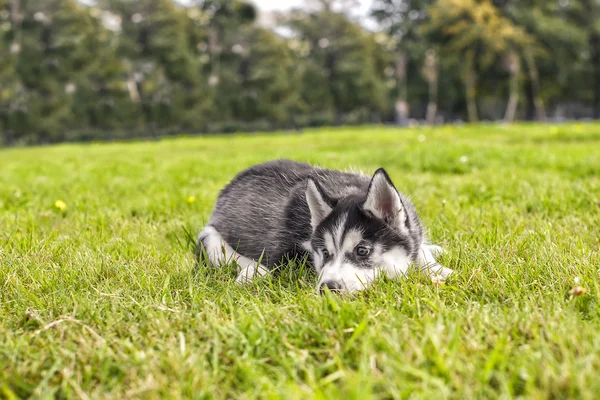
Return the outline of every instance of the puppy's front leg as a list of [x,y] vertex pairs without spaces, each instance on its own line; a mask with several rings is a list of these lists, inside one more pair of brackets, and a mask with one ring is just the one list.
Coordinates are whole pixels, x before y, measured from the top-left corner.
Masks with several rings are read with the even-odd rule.
[[434,283],[442,282],[446,280],[454,271],[439,264],[435,259],[433,253],[440,254],[444,251],[441,247],[434,245],[422,244],[419,250],[419,254],[417,259],[417,263],[421,272],[430,277]]
[[[238,266],[239,264],[240,269],[239,273],[236,279],[236,283],[241,284],[246,284],[252,281],[254,278],[266,275],[269,271],[265,266],[256,262],[250,260],[242,256],[244,260],[237,259]],[[251,261],[244,264],[241,264],[240,261],[247,261]]]

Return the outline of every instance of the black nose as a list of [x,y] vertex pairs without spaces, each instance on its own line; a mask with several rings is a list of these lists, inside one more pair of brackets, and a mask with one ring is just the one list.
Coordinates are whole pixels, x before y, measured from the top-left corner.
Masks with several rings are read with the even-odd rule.
[[327,282],[323,282],[320,286],[320,292],[322,293],[327,289],[332,292],[341,292],[342,288],[342,287],[341,283],[334,281],[325,281]]

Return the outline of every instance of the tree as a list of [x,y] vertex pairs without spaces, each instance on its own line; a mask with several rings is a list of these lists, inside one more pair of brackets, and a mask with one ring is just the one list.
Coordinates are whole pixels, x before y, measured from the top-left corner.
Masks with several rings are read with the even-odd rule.
[[587,48],[582,54],[584,65],[591,75],[591,81],[592,85],[594,118],[600,118],[600,18],[600,4],[595,0],[575,0],[567,2],[560,3],[562,10],[573,25],[580,28],[586,36]]
[[65,140],[65,129],[77,127],[78,122],[72,118],[72,111],[74,96],[78,89],[78,84],[87,73],[87,68],[93,63],[99,26],[92,21],[87,8],[74,0],[48,0],[42,4],[13,0],[9,15],[11,22],[9,33],[10,51],[16,79],[8,118],[11,131],[16,135],[15,139],[32,140],[25,137],[36,135],[50,141]]
[[[374,0],[371,13],[383,31],[395,40],[395,46],[396,60],[395,65],[396,93],[395,100],[398,124],[406,126],[409,114],[409,90],[408,83],[412,75],[418,76],[416,67],[421,65],[427,51],[431,50],[420,26],[428,19],[427,8],[433,4],[435,0]],[[412,69],[415,73],[411,74]]]
[[391,60],[387,57],[385,49],[378,41],[375,35],[366,31],[343,14],[335,12],[325,3],[323,8],[313,12],[295,11],[285,23],[294,32],[296,40],[306,44],[308,51],[307,65],[303,75],[304,101],[311,107],[311,111],[328,110],[335,115],[336,122],[341,124],[345,115],[349,117],[350,113],[377,114],[383,112],[386,107],[386,81],[384,70]]
[[244,0],[93,0],[93,6],[80,0],[0,0],[0,142],[5,143],[55,142],[64,140],[123,137],[184,131],[227,131],[377,121],[408,123],[408,117],[424,118],[432,125],[438,116],[452,119],[467,114],[473,122],[479,117],[512,121],[523,116],[543,120],[547,111],[571,108],[570,115],[588,116],[591,108],[600,117],[600,4],[595,0],[374,0],[372,14],[380,29],[376,32],[365,29],[351,12],[356,0],[312,0],[307,8],[283,15],[277,28],[262,26],[254,6]]
[[5,138],[0,137],[0,144],[4,141],[10,144],[14,141],[13,124],[12,120],[17,110],[20,106],[20,94],[22,90],[18,75],[16,69],[16,64],[17,58],[14,50],[21,44],[17,40],[19,36],[14,34],[15,26],[20,26],[20,15],[17,11],[13,12],[14,8],[19,8],[19,3],[8,0],[0,0],[0,25],[5,33],[0,36],[0,57],[3,61],[0,64],[0,132],[5,132]]
[[268,30],[255,26],[246,26],[240,30],[239,41],[229,48],[222,51],[222,60],[225,61],[220,73],[223,79],[219,84],[219,93],[215,96],[219,109],[226,113],[223,117],[236,121],[250,123],[254,121],[263,122],[267,121],[274,126],[279,127],[292,124],[294,112],[300,108],[299,87],[300,77],[297,67],[297,60],[285,40]]
[[[430,18],[425,29],[427,33],[441,36],[444,41],[448,41],[444,48],[445,54],[451,53],[460,54],[463,61],[461,75],[465,88],[469,121],[478,121],[477,102],[478,69],[486,69],[503,57],[509,56],[514,61],[518,50],[536,47],[535,39],[522,28],[514,24],[507,18],[501,15],[498,9],[491,0],[439,0],[428,9]],[[518,96],[518,74],[520,69],[513,66],[509,71],[511,78],[510,93],[510,100],[506,115],[510,117]]]
[[[554,85],[557,80],[556,75],[560,73],[561,69],[565,71],[571,68],[573,59],[578,58],[580,50],[584,47],[586,38],[581,29],[566,18],[561,2],[542,0],[515,1],[508,0],[498,0],[494,2],[504,15],[516,24],[520,26],[536,39],[536,47],[530,46],[522,48],[521,59],[524,61],[531,87],[531,94],[537,120],[544,120],[546,112],[543,97],[539,65],[542,65],[547,72],[548,85]],[[520,60],[514,59],[512,61],[520,64]]]

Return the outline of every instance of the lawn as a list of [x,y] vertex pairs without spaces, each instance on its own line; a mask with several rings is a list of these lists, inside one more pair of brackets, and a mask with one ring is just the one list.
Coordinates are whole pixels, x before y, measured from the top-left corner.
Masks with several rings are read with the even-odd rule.
[[[600,387],[600,124],[555,126],[523,125],[396,129],[370,127],[307,131],[299,134],[243,135],[167,139],[155,142],[72,145],[0,150],[0,397],[91,398],[290,398],[383,398],[488,398],[524,396],[534,398],[599,398]],[[316,296],[312,271],[291,265],[278,276],[260,279],[248,287],[235,286],[235,268],[209,269],[195,266],[191,242],[208,218],[220,188],[239,171],[252,164],[284,156],[333,168],[357,168],[370,173],[383,165],[400,190],[412,198],[433,241],[448,249],[440,261],[457,273],[441,287],[414,273],[402,281],[382,280],[358,296]]]

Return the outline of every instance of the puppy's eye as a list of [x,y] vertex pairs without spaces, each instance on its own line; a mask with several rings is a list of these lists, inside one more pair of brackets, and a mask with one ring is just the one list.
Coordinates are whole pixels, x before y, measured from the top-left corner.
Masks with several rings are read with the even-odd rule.
[[357,255],[363,257],[367,256],[369,255],[371,250],[368,248],[364,246],[357,246],[355,249],[356,256]]

